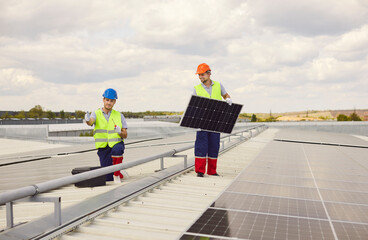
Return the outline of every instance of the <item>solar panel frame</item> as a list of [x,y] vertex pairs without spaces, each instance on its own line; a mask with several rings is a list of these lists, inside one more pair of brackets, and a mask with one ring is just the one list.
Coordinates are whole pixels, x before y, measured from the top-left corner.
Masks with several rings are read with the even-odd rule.
[[233,103],[230,105],[224,101],[199,96],[191,95],[188,105],[183,115],[179,124],[182,127],[186,127],[204,130],[214,132],[227,133],[231,133],[233,129],[237,119],[243,106],[242,104]]

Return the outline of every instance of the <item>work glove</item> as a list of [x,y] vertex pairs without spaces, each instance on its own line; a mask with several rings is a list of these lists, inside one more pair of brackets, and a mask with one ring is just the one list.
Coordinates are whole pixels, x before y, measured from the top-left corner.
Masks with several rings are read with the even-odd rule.
[[90,113],[87,111],[84,118],[86,122],[90,121]]
[[226,102],[230,105],[232,105],[232,99],[230,98],[226,98]]
[[121,127],[117,125],[115,125],[114,129],[116,133],[120,134],[121,132]]

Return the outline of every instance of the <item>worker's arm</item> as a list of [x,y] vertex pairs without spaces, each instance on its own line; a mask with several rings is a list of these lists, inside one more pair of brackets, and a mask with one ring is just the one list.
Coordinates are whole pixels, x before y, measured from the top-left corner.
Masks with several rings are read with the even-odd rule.
[[226,94],[222,95],[223,99],[224,99],[227,100],[225,99],[230,98],[230,96],[227,92]]
[[231,99],[229,94],[227,93],[222,96],[226,101],[229,105],[232,105],[232,99]]
[[91,116],[92,114],[87,111],[85,115],[85,118],[84,119],[87,125],[91,126],[95,123],[95,119],[92,117]]
[[85,122],[87,123],[87,125],[91,126],[95,123],[95,119],[94,118],[90,118],[90,120]]
[[122,137],[120,138],[125,138],[123,139],[127,138],[127,130],[128,124],[127,126],[126,120],[123,114],[121,112],[121,125],[122,123],[121,133],[118,134]]
[[126,138],[127,138],[128,133],[127,135],[127,129],[126,128],[122,128],[121,131],[122,132],[118,135],[122,136],[120,137],[125,139]]
[[121,128],[120,126],[116,125],[114,129],[115,132],[118,133],[121,138],[127,138],[127,128]]

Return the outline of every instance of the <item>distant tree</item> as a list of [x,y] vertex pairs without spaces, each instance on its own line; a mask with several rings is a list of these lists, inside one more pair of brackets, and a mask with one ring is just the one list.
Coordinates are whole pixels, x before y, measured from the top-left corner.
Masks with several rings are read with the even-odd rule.
[[86,136],[93,136],[93,130],[91,130],[91,131],[83,133],[82,131],[80,134],[81,137]]
[[271,116],[266,119],[264,120],[267,122],[276,122],[276,118],[272,116]]
[[163,112],[159,111],[151,111],[147,110],[147,111],[143,113],[146,117],[148,115],[154,116],[167,115]]
[[76,110],[75,113],[76,118],[84,118],[85,112],[80,110]]
[[65,114],[64,110],[61,110],[60,113],[60,118],[64,119],[65,118]]
[[143,115],[139,113],[135,113],[128,111],[126,112],[122,112],[122,114],[123,114],[125,118],[142,118],[143,116]]
[[26,115],[24,110],[21,111],[14,116],[15,118],[22,119],[26,118]]
[[238,115],[240,116],[238,117],[246,118],[250,118],[250,116],[246,113],[242,113]]
[[39,118],[43,117],[43,113],[44,113],[43,109],[40,105],[36,105],[36,106],[30,109],[29,112],[29,117],[34,118]]
[[350,117],[351,121],[362,121],[360,117],[355,113],[355,112],[351,114]]
[[256,122],[257,120],[257,118],[255,114],[252,114],[251,118],[251,122]]
[[350,118],[347,116],[343,114],[339,114],[337,117],[337,121],[350,121]]
[[7,112],[6,112],[0,117],[3,119],[11,118],[13,116],[11,115]]
[[71,114],[67,112],[65,114],[65,118],[68,119],[72,118],[71,117]]
[[56,116],[56,114],[50,110],[48,110],[45,114],[46,117],[50,119],[54,119]]

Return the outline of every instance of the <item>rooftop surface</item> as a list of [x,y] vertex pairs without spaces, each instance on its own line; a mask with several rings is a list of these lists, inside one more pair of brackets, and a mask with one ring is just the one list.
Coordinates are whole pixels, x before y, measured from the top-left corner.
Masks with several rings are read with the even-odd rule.
[[[219,157],[218,168],[221,177],[211,177],[197,178],[192,169],[128,201],[123,203],[87,222],[82,224],[74,231],[60,237],[60,239],[242,239],[365,239],[368,234],[368,187],[368,142],[366,137],[343,134],[285,129],[270,128],[259,135],[225,152]],[[51,157],[47,159],[0,167],[0,192],[58,177],[70,175],[71,168],[98,164],[98,159],[94,151],[58,156],[53,154],[61,151],[68,151],[68,146],[61,146],[52,150],[45,149],[42,154],[50,152]],[[127,170],[130,177],[120,184],[109,184],[104,187],[82,189],[70,186],[54,191],[46,196],[56,195],[62,197],[63,209],[71,211],[76,205],[90,204],[92,200],[100,199],[102,194],[115,194],[131,183],[152,175],[159,165],[158,161]],[[196,137],[192,132],[184,135],[139,144],[126,146],[125,161],[133,160],[144,156],[187,144]],[[34,203],[15,204],[15,222],[35,220],[39,217],[39,210]],[[179,158],[166,161],[167,167],[180,163]],[[41,205],[45,215],[53,210],[51,205]],[[5,226],[3,205],[0,209],[0,223]],[[22,153],[25,159],[38,155],[27,151]],[[0,163],[14,157],[12,153],[0,158]],[[5,237],[7,232],[0,233],[0,239],[18,239]],[[193,158],[193,149],[184,152]],[[76,151],[75,146],[71,146],[70,151]],[[22,224],[18,229],[28,224]]]

